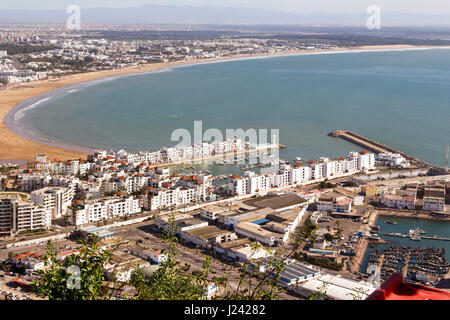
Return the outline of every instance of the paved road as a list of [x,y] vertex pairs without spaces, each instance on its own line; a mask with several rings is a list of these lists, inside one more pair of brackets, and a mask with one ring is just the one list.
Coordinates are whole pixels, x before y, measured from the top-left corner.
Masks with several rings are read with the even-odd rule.
[[428,181],[439,180],[450,180],[450,174],[447,175],[433,176],[418,177],[406,178],[398,179],[370,181],[369,184],[374,185],[386,185],[390,186],[403,185],[409,183]]

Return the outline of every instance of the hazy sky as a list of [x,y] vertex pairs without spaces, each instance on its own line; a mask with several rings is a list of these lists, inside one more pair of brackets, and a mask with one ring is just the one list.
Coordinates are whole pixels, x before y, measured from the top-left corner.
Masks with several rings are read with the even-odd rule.
[[345,14],[365,12],[368,5],[378,5],[385,12],[391,12],[395,11],[400,12],[418,14],[450,14],[450,0],[18,0],[14,1],[10,0],[0,0],[0,9],[65,9],[68,5],[73,4],[79,5],[81,8],[94,7],[108,7],[137,6],[145,4],[178,5],[189,5],[228,6],[254,8],[261,8],[298,13],[334,13]]

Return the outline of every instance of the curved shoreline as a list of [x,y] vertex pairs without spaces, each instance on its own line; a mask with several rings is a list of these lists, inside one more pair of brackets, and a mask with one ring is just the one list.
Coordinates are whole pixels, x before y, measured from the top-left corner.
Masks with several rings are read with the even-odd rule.
[[39,104],[49,98],[60,93],[66,92],[73,87],[78,87],[82,83],[77,83],[62,87],[57,89],[32,98],[24,101],[20,103],[9,112],[6,116],[4,120],[8,128],[13,131],[28,139],[36,142],[41,144],[64,149],[76,151],[84,153],[90,153],[94,150],[85,147],[57,141],[50,141],[44,138],[37,136],[35,132],[28,130],[25,126],[21,125],[17,122],[16,115],[28,108],[33,106]]
[[[23,86],[31,86],[36,85],[40,89],[44,89],[42,93],[34,94],[24,99],[20,99],[13,107],[9,106],[3,121],[6,127],[9,132],[4,132],[0,126],[0,133],[14,133],[26,141],[32,142],[37,145],[33,148],[41,151],[22,150],[28,147],[25,143],[19,143],[23,147],[20,152],[8,149],[4,151],[0,149],[0,159],[20,159],[13,154],[14,152],[25,155],[27,160],[32,160],[37,153],[46,153],[51,156],[60,152],[58,156],[66,159],[80,157],[92,152],[94,149],[80,145],[75,145],[62,141],[51,141],[38,135],[17,122],[16,115],[30,107],[35,107],[44,100],[59,94],[70,93],[70,90],[80,89],[85,84],[93,85],[97,81],[104,81],[110,79],[117,79],[126,76],[132,76],[142,74],[147,74],[166,69],[191,66],[198,64],[205,64],[267,58],[307,55],[347,53],[379,52],[388,51],[403,51],[437,49],[449,49],[450,47],[426,47],[406,45],[395,46],[378,46],[347,48],[338,48],[327,50],[314,50],[308,51],[302,50],[287,52],[268,54],[246,55],[190,61],[184,61],[178,62],[153,64],[125,69],[103,71],[66,76],[55,80],[52,79],[19,85],[0,92],[0,97],[3,92],[14,94],[13,90],[17,90]],[[56,88],[49,88],[51,83]],[[26,87],[24,91],[30,88]],[[2,145],[4,141],[0,141]]]

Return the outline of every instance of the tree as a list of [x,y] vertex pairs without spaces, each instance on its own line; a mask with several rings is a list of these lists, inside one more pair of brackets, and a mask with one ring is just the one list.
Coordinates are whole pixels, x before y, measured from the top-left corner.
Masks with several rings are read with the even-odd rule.
[[131,283],[137,290],[137,294],[136,299],[143,300],[201,300],[206,299],[207,290],[209,283],[207,279],[209,275],[214,273],[211,269],[211,258],[207,257],[204,262],[202,271],[189,273],[187,265],[180,267],[175,258],[177,251],[176,243],[178,240],[175,235],[177,230],[173,214],[169,219],[170,225],[170,229],[165,231],[165,239],[169,246],[167,253],[167,259],[156,272],[149,277],[146,277],[139,268],[132,276]]
[[335,225],[338,230],[340,226],[340,223],[337,219],[335,222]]
[[354,292],[349,293],[345,294],[348,295],[352,297],[354,301],[355,300],[364,300],[366,296],[368,296],[370,293],[370,291],[365,289],[361,287],[358,287],[353,289]]
[[326,300],[327,294],[326,296],[327,287],[329,283],[327,282],[323,282],[322,286],[316,291],[311,293],[308,297],[308,300]]
[[[147,278],[138,269],[133,276],[131,283],[137,290],[137,299],[151,300],[155,299],[188,300],[197,300],[206,299],[209,285],[216,285],[219,293],[216,295],[216,299],[231,300],[254,300],[265,299],[270,300],[277,299],[281,289],[279,285],[279,276],[284,268],[285,262],[292,254],[288,254],[285,258],[269,257],[265,270],[261,272],[262,262],[251,259],[244,264],[239,273],[238,285],[235,289],[229,290],[229,274],[225,272],[217,277],[211,267],[212,257],[206,256],[201,271],[187,272],[189,268],[179,266],[176,260],[178,239],[175,235],[177,230],[173,215],[169,218],[170,228],[165,233],[165,240],[170,244],[167,252],[168,258],[157,271]],[[258,242],[251,244],[252,254],[259,250],[267,250],[273,253],[270,249],[262,247]],[[293,253],[301,244],[294,245]]]
[[333,241],[334,239],[335,238],[331,235],[333,234],[327,233],[324,235],[324,239],[328,241]]
[[300,229],[299,234],[302,238],[307,239],[308,239],[312,238],[315,232],[318,228],[319,227],[315,224],[308,218],[309,219],[306,219],[303,225]]
[[57,258],[57,254],[55,244],[50,240],[47,245],[47,253],[44,257],[45,263],[45,268],[37,272],[41,275],[33,284],[36,289],[38,296],[52,300],[93,300],[104,299],[107,297],[106,292],[107,288],[104,285],[105,278],[104,271],[104,266],[111,261],[112,256],[118,245],[112,250],[103,250],[98,247],[98,239],[93,239],[90,243],[84,242],[80,249],[80,252],[69,256],[65,262]]
[[[174,215],[169,218],[170,225],[164,236],[169,248],[164,251],[168,259],[150,276],[146,276],[137,264],[129,283],[121,284],[133,286],[136,290],[136,296],[127,298],[143,300],[198,300],[207,299],[208,288],[214,284],[218,289],[216,299],[242,300],[277,299],[282,289],[279,284],[280,275],[287,261],[301,245],[301,240],[296,239],[292,251],[283,257],[273,256],[273,251],[256,242],[251,245],[252,254],[259,250],[269,250],[271,255],[264,264],[259,260],[248,259],[239,271],[237,287],[230,290],[229,276],[226,272],[217,276],[212,267],[212,257],[205,256],[201,270],[190,272],[190,266],[186,264],[182,265],[176,260],[178,239],[176,235],[177,231]],[[98,239],[94,238],[92,242],[83,244],[79,253],[69,257],[66,263],[58,259],[55,247],[52,242],[48,242],[45,269],[38,272],[42,277],[33,283],[39,296],[47,297],[51,300],[82,300],[111,299],[112,291],[105,286],[104,266],[111,260],[113,252],[118,248],[119,244],[111,251],[103,250],[98,247]]]

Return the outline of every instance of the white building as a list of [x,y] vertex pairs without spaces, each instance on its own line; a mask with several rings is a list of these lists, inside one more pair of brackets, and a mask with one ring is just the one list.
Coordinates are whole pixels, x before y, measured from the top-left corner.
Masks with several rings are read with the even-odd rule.
[[293,290],[305,296],[308,296],[312,293],[322,291],[328,299],[337,300],[364,300],[378,288],[370,283],[362,281],[358,281],[342,277],[341,275],[324,274],[318,277],[301,283],[297,286],[292,287]]
[[375,157],[373,153],[363,151],[359,153],[355,152],[350,152],[347,158],[340,158],[331,160],[323,156],[319,161],[311,161],[305,166],[297,161],[292,167],[289,165],[281,165],[279,170],[275,173],[263,174],[258,175],[253,172],[245,172],[243,177],[234,174],[229,180],[228,189],[228,194],[238,196],[246,194],[254,194],[259,191],[296,185],[315,180],[328,179],[336,178],[348,173],[355,173],[362,170],[369,170],[375,168]]
[[160,264],[165,262],[168,260],[168,256],[160,251],[145,251],[144,253],[148,258],[151,261],[157,264]]
[[[173,226],[176,229],[175,232],[178,233],[208,226],[208,222],[199,219],[193,218],[193,216],[186,214],[179,214],[172,216],[161,216],[157,218],[155,222],[159,229],[171,231]],[[175,226],[172,225],[174,222]],[[172,221],[173,218],[173,223]]]
[[50,187],[47,187],[31,192],[31,201],[35,203],[43,206],[47,209],[52,210],[52,218],[60,218],[61,216],[66,214],[68,206],[70,205],[73,199],[74,195],[74,189],[70,188]]
[[423,201],[423,210],[429,211],[440,212],[445,212],[445,201],[446,195],[445,188],[440,189],[436,188],[429,188],[425,187]]
[[387,152],[389,153],[379,153],[376,158],[376,161],[380,162],[383,165],[385,165],[393,167],[397,167],[406,168],[410,166],[410,162],[405,159],[404,157],[397,153],[393,153]]
[[51,211],[46,209],[42,206],[20,199],[20,197],[10,196],[0,196],[0,236],[9,236],[18,233],[36,230],[47,229],[51,226]]
[[399,195],[389,194],[385,194],[381,196],[381,203],[388,208],[405,209],[415,210],[415,205],[416,197],[413,195]]
[[155,210],[172,208],[192,203],[200,199],[196,188],[174,187],[174,188],[158,190],[151,190],[149,194],[149,210]]
[[351,211],[352,205],[352,200],[345,196],[330,194],[332,195],[324,195],[319,198],[317,202],[317,210],[319,211],[323,211],[342,212],[347,213]]
[[74,203],[72,207],[68,209],[68,214],[71,218],[71,223],[77,226],[95,222],[104,221],[109,219],[118,218],[132,215],[141,212],[141,209],[139,205],[139,199],[129,196],[131,197],[127,197],[112,199],[107,199],[93,200],[82,203]]
[[278,245],[284,243],[288,240],[288,235],[272,232],[262,228],[260,226],[250,222],[239,222],[234,228],[235,232],[240,235],[259,242],[264,245],[269,246],[269,247]]
[[132,215],[141,212],[141,209],[139,205],[139,199],[132,197],[124,197],[124,198],[108,200],[106,201],[108,210],[108,216],[111,218],[123,217]]

